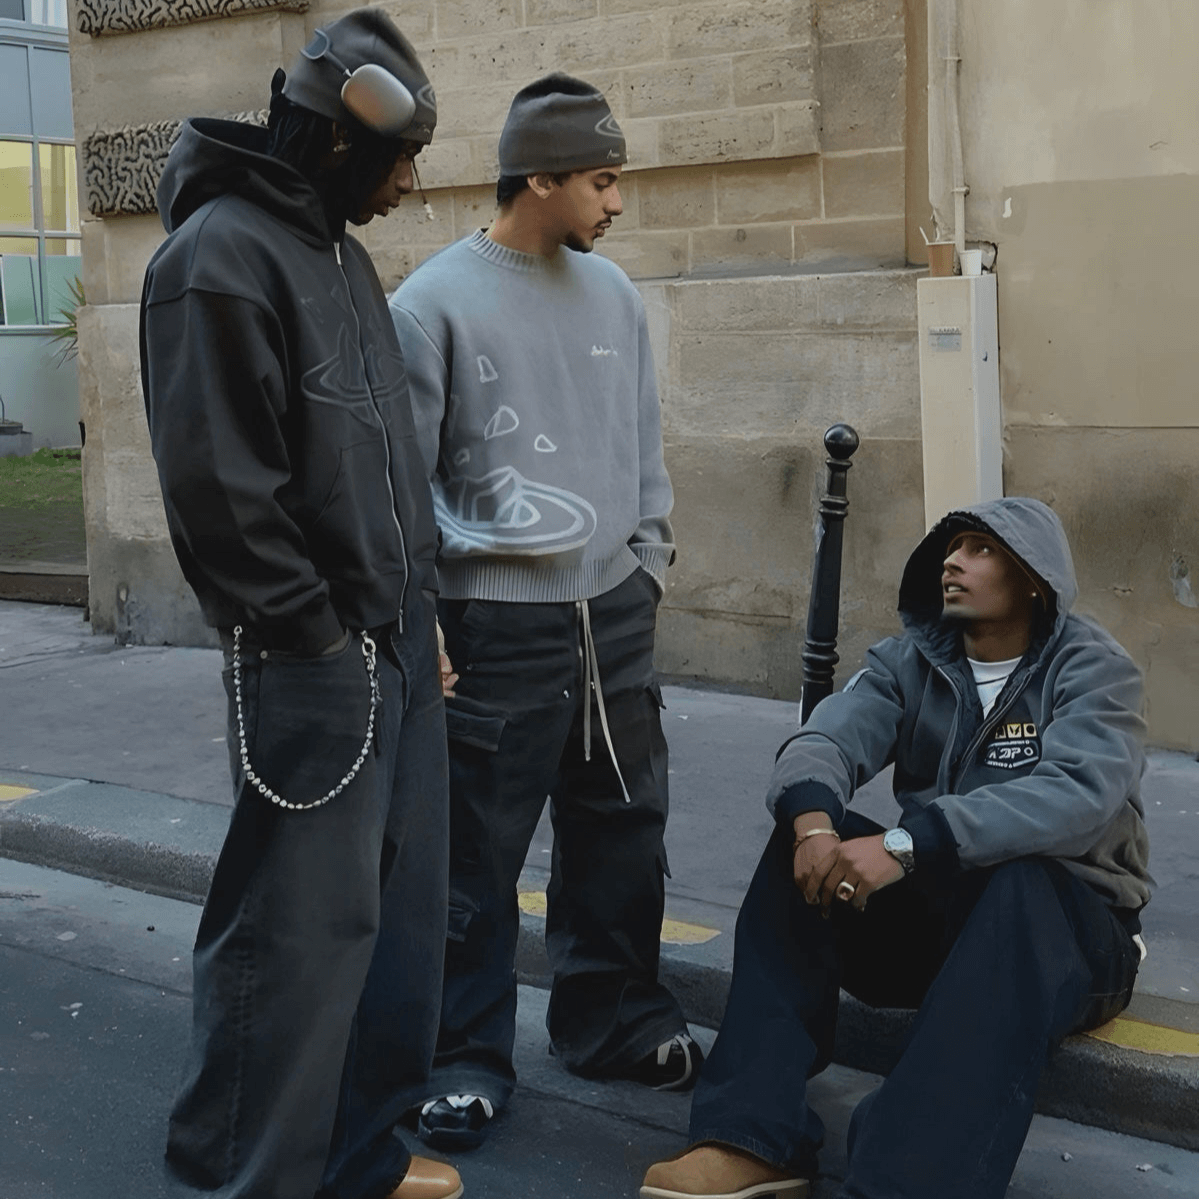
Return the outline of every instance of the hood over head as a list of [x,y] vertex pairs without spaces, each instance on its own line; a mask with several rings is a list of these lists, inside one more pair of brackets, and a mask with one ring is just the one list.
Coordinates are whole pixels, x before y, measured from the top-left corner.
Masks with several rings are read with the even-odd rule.
[[242,122],[195,117],[186,122],[169,155],[156,194],[161,219],[168,233],[173,232],[194,212],[210,200],[232,193],[251,201],[296,228],[299,233],[323,242],[333,241],[334,231],[329,228],[320,196],[310,182],[289,164],[266,153],[268,134],[266,128]]
[[962,531],[973,530],[990,534],[1028,570],[1044,583],[1053,600],[1043,628],[1034,632],[1034,641],[1045,639],[1059,632],[1077,596],[1077,582],[1070,549],[1062,523],[1052,509],[1039,500],[1023,497],[1007,497],[951,511],[931,529],[909,557],[901,582],[898,608],[905,627],[928,643],[938,644],[951,628],[942,624],[943,600],[941,586],[942,569],[950,541]]

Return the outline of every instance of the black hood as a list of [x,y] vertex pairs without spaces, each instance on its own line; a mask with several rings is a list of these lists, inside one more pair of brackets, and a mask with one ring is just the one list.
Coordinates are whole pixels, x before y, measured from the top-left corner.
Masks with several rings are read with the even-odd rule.
[[341,230],[331,228],[321,197],[312,183],[287,163],[266,154],[268,133],[264,127],[233,121],[195,117],[185,122],[181,134],[170,152],[157,192],[158,209],[168,234],[177,230],[190,215],[211,200],[231,194],[248,200],[294,228],[302,236],[325,245],[340,238]]
[[1044,502],[1024,497],[1008,497],[955,510],[938,522],[914,550],[906,565],[900,589],[898,609],[904,624],[932,660],[939,661],[956,649],[957,627],[942,621],[943,601],[941,582],[943,563],[950,540],[965,529],[989,533],[1044,584],[1053,597],[1040,628],[1034,630],[1033,645],[1041,650],[1059,634],[1077,595],[1077,582],[1068,541],[1058,516]]

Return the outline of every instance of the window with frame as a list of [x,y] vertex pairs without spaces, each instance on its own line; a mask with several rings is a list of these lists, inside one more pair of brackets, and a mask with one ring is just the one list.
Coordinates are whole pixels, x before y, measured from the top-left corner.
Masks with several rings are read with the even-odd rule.
[[[0,326],[41,326],[66,323],[75,308],[70,285],[82,274],[78,186],[71,106],[69,62],[65,48],[0,39]],[[0,0],[0,17],[16,3],[43,16],[52,0]]]

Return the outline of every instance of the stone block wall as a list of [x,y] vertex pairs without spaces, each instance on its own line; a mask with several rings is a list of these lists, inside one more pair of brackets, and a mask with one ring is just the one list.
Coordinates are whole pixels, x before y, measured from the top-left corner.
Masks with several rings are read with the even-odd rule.
[[430,223],[418,207],[367,232],[385,284],[391,286],[439,247],[489,222],[494,209],[497,140],[511,98],[520,87],[553,68],[579,74],[603,88],[628,139],[630,159],[622,187],[625,209],[601,247],[635,279],[808,270],[866,269],[904,264],[906,62],[902,0],[532,0],[484,5],[468,0],[409,0],[384,6],[419,45],[438,93],[439,127],[419,166],[437,219]]
[[[853,422],[864,439],[850,477],[851,515],[846,532],[845,658],[848,666],[879,633],[892,629],[895,577],[921,523],[914,277],[904,264],[905,56],[902,0],[393,0],[382,5],[417,45],[439,95],[439,133],[419,164],[436,220],[414,199],[361,232],[389,290],[430,253],[492,219],[496,141],[512,94],[552,68],[577,73],[603,87],[630,140],[630,161],[622,182],[624,213],[600,246],[640,283],[654,332],[680,551],[662,611],[660,666],[669,673],[741,685],[772,694],[797,696],[814,516],[823,477],[822,431],[837,419]],[[255,116],[265,104],[271,70],[291,62],[311,30],[352,6],[291,0],[201,0],[167,11],[147,0],[79,0],[72,33],[73,84],[90,210],[83,227],[88,308],[81,319],[81,393],[88,438],[85,459],[93,628],[135,642],[212,643],[170,550],[143,415],[137,360],[137,308],[145,265],[164,234],[152,207],[153,189],[177,122],[190,114]]]

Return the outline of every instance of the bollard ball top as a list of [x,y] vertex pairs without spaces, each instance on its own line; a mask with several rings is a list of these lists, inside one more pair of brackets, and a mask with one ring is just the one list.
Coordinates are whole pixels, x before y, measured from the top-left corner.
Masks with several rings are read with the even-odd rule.
[[839,423],[829,427],[824,436],[824,443],[826,450],[831,457],[838,460],[848,460],[855,452],[859,448],[860,442],[859,436],[853,428],[847,424]]

